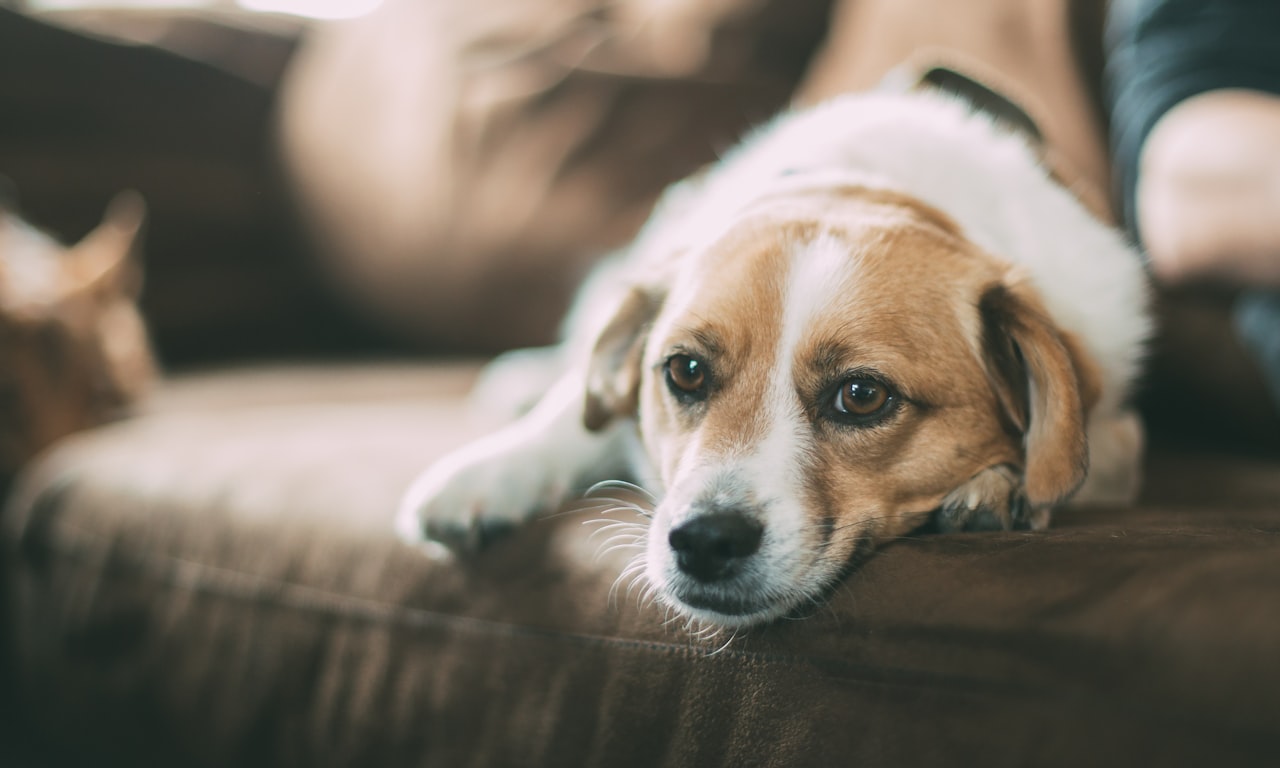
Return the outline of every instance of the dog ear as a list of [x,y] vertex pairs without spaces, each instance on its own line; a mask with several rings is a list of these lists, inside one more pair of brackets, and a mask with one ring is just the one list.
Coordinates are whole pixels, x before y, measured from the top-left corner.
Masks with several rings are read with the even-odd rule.
[[1024,446],[1024,492],[1033,507],[1047,507],[1069,496],[1083,481],[1089,465],[1085,426],[1088,411],[1098,399],[1099,387],[1097,372],[1071,336],[1058,330],[1035,293],[1024,281],[1004,281],[988,288],[978,303],[983,322],[988,373],[1010,428],[1022,435]]
[[122,294],[135,299],[140,289],[141,276],[135,260],[135,254],[146,218],[146,207],[142,197],[132,190],[119,193],[110,203],[102,222],[69,251],[65,260],[72,286],[71,292],[112,297]]
[[658,296],[640,288],[631,288],[619,303],[612,317],[597,337],[587,368],[584,425],[589,431],[597,431],[605,427],[617,417],[635,415],[638,404],[643,348],[648,326],[656,314],[661,302]]

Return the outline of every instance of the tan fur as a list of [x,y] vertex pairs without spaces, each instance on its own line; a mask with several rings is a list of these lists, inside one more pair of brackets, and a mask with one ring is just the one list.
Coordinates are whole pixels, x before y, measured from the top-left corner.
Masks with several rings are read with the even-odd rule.
[[[0,479],[15,471],[43,449],[68,434],[117,417],[144,395],[155,374],[147,333],[135,303],[141,272],[134,256],[146,208],[137,194],[123,193],[110,206],[102,223],[75,246],[67,248],[0,210]],[[32,280],[31,275],[44,275],[46,279]]]
[[[776,348],[781,313],[783,262],[788,256],[787,243],[812,225],[802,223],[771,231],[772,239],[760,239],[752,229],[739,230],[705,254],[695,271],[698,280],[695,303],[676,322],[663,342],[667,347],[678,346],[707,359],[716,372],[717,407],[707,412],[697,425],[704,450],[714,455],[730,455],[758,441],[765,426],[759,419]],[[655,437],[689,435],[693,427],[668,396],[653,396],[656,387],[666,387],[660,374],[648,377],[648,397],[644,410],[663,426],[654,430]],[[670,477],[674,474],[684,446],[674,443],[654,454]]]
[[[783,277],[797,246],[821,236],[833,237],[848,248],[850,262],[840,287],[842,300],[816,320],[795,352],[793,386],[806,423],[798,426],[815,436],[803,468],[814,550],[831,534],[827,555],[847,558],[864,538],[884,539],[910,532],[974,477],[984,493],[1007,495],[1024,467],[1032,503],[1054,501],[1075,486],[1081,474],[1082,406],[1074,358],[1082,353],[1049,329],[1038,303],[1025,286],[1004,284],[1006,266],[969,243],[947,216],[906,196],[848,187],[835,194],[804,194],[770,199],[684,271],[683,306],[663,307],[654,326],[665,336],[649,340],[649,350],[683,349],[709,361],[716,377],[716,391],[693,417],[673,401],[652,358],[637,369],[644,379],[638,398],[642,435],[662,477],[673,478],[688,455],[721,458],[746,451],[762,438],[764,398],[775,366],[784,307]],[[885,376],[905,399],[899,412],[884,424],[870,429],[842,429],[822,419],[819,400],[844,371],[868,368]],[[1016,415],[1012,426],[981,351],[979,301],[997,286],[1002,293],[1000,330],[1022,353],[1037,396],[1029,414]],[[1025,382],[1000,382],[1007,391],[1027,386]]]
[[[1062,334],[1056,330],[1037,296],[1024,282],[1006,282],[989,289],[982,299],[1004,334],[1008,335],[1019,351],[1030,386],[1026,413],[1020,416],[1026,424],[1025,490],[1028,499],[1034,507],[1048,506],[1066,497],[1078,487],[1087,472],[1088,458],[1085,428],[1087,419],[1086,398],[1096,400],[1096,374],[1083,373],[1089,369],[1074,362],[1074,358],[1082,358],[1084,352],[1075,344],[1073,354]],[[1092,387],[1085,382],[1093,378]]]
[[617,416],[634,413],[637,404],[640,373],[641,336],[646,324],[651,320],[658,307],[657,300],[639,289],[633,289],[627,293],[613,316],[598,336],[590,358],[586,386],[586,399],[584,415],[584,426],[591,431],[598,431],[613,421]]

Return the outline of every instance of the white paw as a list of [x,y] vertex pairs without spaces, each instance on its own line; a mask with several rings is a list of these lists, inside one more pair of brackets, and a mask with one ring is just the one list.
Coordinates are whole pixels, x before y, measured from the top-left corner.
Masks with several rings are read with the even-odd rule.
[[402,539],[418,545],[429,539],[460,551],[475,551],[518,526],[538,512],[558,506],[568,495],[571,478],[561,477],[547,450],[529,450],[494,435],[446,456],[418,477],[404,496],[396,521],[396,530]]

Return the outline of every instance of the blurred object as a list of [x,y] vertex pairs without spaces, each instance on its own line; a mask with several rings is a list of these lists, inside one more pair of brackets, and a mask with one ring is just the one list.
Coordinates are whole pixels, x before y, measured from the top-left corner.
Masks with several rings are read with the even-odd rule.
[[273,88],[291,53],[296,39],[309,25],[324,20],[356,17],[372,11],[382,0],[185,0],[29,0],[24,9],[32,18],[109,41],[151,46],[221,69],[264,88]]
[[96,10],[117,11],[147,11],[171,14],[177,11],[197,11],[225,14],[242,13],[246,11],[273,14],[283,14],[310,19],[334,19],[353,18],[366,14],[381,4],[382,0],[18,0],[18,7],[29,12],[90,11]]
[[236,0],[236,5],[247,10],[272,13],[290,14],[309,18],[329,20],[355,18],[365,15],[381,5],[382,0]]
[[1176,445],[1224,446],[1273,454],[1280,453],[1280,416],[1257,357],[1248,350],[1235,329],[1234,295],[1194,288],[1159,291],[1157,307],[1160,333],[1154,344],[1140,403],[1154,440]]
[[0,148],[0,173],[12,179],[27,221],[73,240],[95,226],[104,201],[121,188],[137,189],[150,205],[144,265],[148,280],[141,302],[158,356],[167,366],[201,364],[229,358],[339,354],[377,348],[376,338],[347,316],[325,290],[297,234],[276,170],[270,128],[276,80],[295,43],[293,38],[187,18],[183,40],[168,38],[168,44],[187,50],[253,51],[234,71],[154,46],[115,43],[0,9],[0,73]]
[[301,33],[305,22],[297,17],[250,12],[237,8],[220,10],[183,6],[159,9],[148,7],[105,8],[92,4],[80,6],[69,4],[32,15],[41,21],[108,42],[154,47],[233,75],[263,89],[273,88],[294,50],[296,37]]
[[783,106],[822,36],[830,1],[684,0],[486,0],[482,2],[391,0],[363,19],[317,29],[293,63],[282,93],[282,136],[289,173],[315,242],[324,253],[337,290],[370,317],[419,343],[475,352],[547,342],[583,272],[597,257],[631,238],[662,188],[715,158],[747,129]]
[[75,246],[67,248],[0,208],[0,478],[8,477],[44,448],[71,433],[118,417],[142,396],[156,375],[145,328],[135,303],[140,285],[140,269],[133,255],[144,218],[143,200],[133,192],[116,196],[100,225]]
[[1108,167],[1096,74],[1102,70],[1101,31],[1105,8],[1104,0],[1038,0],[1034,2],[990,0],[950,3],[933,0],[843,0],[836,6],[830,35],[796,98],[800,103],[815,103],[847,91],[871,89],[900,67],[921,71],[937,65],[952,67],[984,83],[1026,111],[1043,134],[1050,153],[1048,160],[1060,178],[1096,214],[1110,218]]
[[828,28],[829,0],[786,3],[778,0],[485,0],[481,3],[390,1],[359,21],[319,28],[294,61],[282,94],[281,126],[287,166],[314,241],[325,254],[338,291],[376,321],[417,341],[476,351],[547,342],[574,286],[597,256],[628,241],[663,187],[695,170],[784,105],[799,83],[799,101],[811,101],[874,86],[902,63],[953,65],[978,77],[1026,108],[1045,131],[1055,169],[1090,207],[1107,216],[1107,175],[1095,78],[1101,66],[1102,0],[985,1],[965,4],[855,0],[838,3],[825,46],[810,69]]
[[1266,383],[1274,404],[1280,409],[1280,292],[1249,291],[1240,296],[1233,308],[1233,321],[1242,345],[1251,352],[1266,377]]

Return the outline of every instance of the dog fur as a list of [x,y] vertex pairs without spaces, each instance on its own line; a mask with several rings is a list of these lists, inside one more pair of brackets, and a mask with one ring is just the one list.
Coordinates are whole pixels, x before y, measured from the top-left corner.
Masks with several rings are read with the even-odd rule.
[[1149,331],[1147,281],[1139,258],[1118,232],[1094,218],[1069,191],[1054,182],[1024,138],[943,93],[925,92],[850,94],[774,120],[707,171],[668,190],[637,240],[586,286],[561,352],[562,375],[524,416],[428,468],[406,495],[397,527],[407,540],[437,539],[461,550],[483,545],[492,534],[557,506],[595,481],[631,473],[655,498],[639,567],[660,601],[710,626],[744,626],[780,617],[814,600],[878,544],[933,522],[940,530],[1044,528],[1052,508],[1066,501],[1125,503],[1137,492],[1143,430],[1127,401]]

